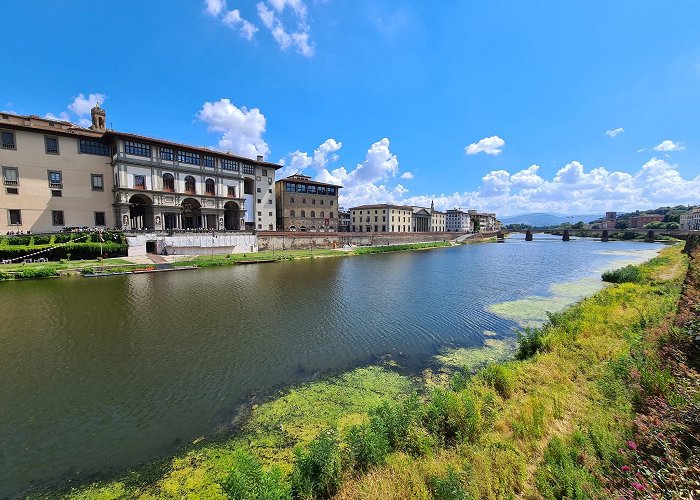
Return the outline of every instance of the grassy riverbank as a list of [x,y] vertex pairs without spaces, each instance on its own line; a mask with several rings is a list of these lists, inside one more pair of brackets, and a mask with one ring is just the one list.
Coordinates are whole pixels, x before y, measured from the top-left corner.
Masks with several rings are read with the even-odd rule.
[[[252,408],[237,436],[199,441],[170,460],[136,470],[116,480],[48,495],[76,498],[222,498],[245,490],[252,498],[281,498],[332,495],[342,498],[500,498],[512,496],[556,498],[608,498],[611,489],[632,494],[638,486],[635,476],[625,478],[623,469],[629,465],[635,417],[641,401],[654,396],[682,403],[673,375],[661,365],[659,353],[664,340],[674,333],[670,319],[676,310],[688,259],[674,246],[640,267],[636,282],[613,285],[551,318],[543,328],[526,330],[518,345],[517,360],[493,363],[473,374],[470,366],[449,377],[411,379],[379,367],[362,368],[331,379],[308,383]],[[474,351],[459,356],[444,356],[453,366],[458,359],[473,360]],[[617,484],[608,484],[611,477],[621,478]]]

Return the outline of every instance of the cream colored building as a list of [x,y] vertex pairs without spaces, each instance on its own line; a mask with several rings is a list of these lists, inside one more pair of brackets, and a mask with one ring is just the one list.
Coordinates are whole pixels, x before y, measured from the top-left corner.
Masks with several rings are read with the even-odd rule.
[[0,113],[0,165],[2,169],[2,190],[0,194],[0,232],[53,232],[69,227],[112,227],[116,225],[114,217],[110,149],[109,144],[103,140],[103,133],[76,126],[68,122],[49,120],[34,116],[22,116]]
[[685,230],[700,230],[700,208],[695,208],[695,209],[685,212],[680,215],[680,229]]
[[378,204],[376,205],[366,205],[350,208],[350,230],[353,232],[412,232],[412,223],[413,207],[387,204]]
[[0,200],[0,231],[50,232],[72,227],[108,227],[144,231],[276,230],[274,186],[275,171],[282,166],[264,161],[262,157],[253,160],[228,153],[105,129],[106,117],[103,109],[97,106],[92,109],[92,128],[82,128],[67,122],[43,119],[38,117],[0,114],[0,163],[3,173],[3,191]]

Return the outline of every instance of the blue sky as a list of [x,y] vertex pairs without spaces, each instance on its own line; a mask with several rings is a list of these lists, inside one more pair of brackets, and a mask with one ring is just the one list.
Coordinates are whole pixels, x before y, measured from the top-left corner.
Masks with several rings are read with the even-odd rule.
[[284,175],[299,170],[318,179],[343,183],[341,202],[347,206],[368,202],[403,202],[436,206],[488,209],[502,215],[538,211],[574,214],[651,208],[665,204],[700,204],[700,1],[684,0],[671,2],[633,1],[556,2],[552,1],[430,2],[324,0],[165,0],[120,2],[7,0],[3,1],[4,39],[14,41],[4,54],[0,84],[0,110],[23,114],[50,115],[80,123],[96,96],[102,96],[108,122],[114,129],[229,150],[248,156],[264,154],[269,161],[284,161]]

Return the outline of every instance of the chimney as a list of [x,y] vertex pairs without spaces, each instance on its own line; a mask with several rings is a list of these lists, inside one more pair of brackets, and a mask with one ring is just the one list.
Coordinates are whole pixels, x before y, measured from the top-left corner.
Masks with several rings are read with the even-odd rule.
[[264,155],[257,155],[257,160],[258,162],[262,162],[264,157],[262,156]]

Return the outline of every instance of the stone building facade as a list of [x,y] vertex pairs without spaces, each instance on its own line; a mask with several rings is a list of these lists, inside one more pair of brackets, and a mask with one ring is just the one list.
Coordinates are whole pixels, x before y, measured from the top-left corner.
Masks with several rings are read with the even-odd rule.
[[472,219],[470,214],[459,209],[451,209],[446,211],[445,218],[445,230],[449,232],[455,232],[468,233],[473,231]]
[[254,160],[232,154],[106,129],[106,112],[98,105],[92,109],[92,127],[85,128],[66,122],[35,117],[0,114],[0,162],[3,172],[3,188],[0,209],[6,212],[5,217],[0,216],[0,231],[54,232],[69,227],[113,227],[128,230],[176,231],[181,230],[276,230],[274,187],[275,172],[281,165],[265,162],[261,156]]
[[337,232],[339,227],[339,214],[338,197],[341,186],[313,181],[310,177],[298,173],[275,182],[275,193],[277,205],[277,226],[280,231],[324,232]]
[[700,208],[696,208],[689,211],[685,212],[680,215],[680,229],[685,230],[693,230],[700,231]]
[[445,214],[434,210],[434,203],[430,209],[422,207],[384,204],[358,206],[350,209],[350,232],[397,232],[401,233],[424,232],[437,232],[445,230]]

